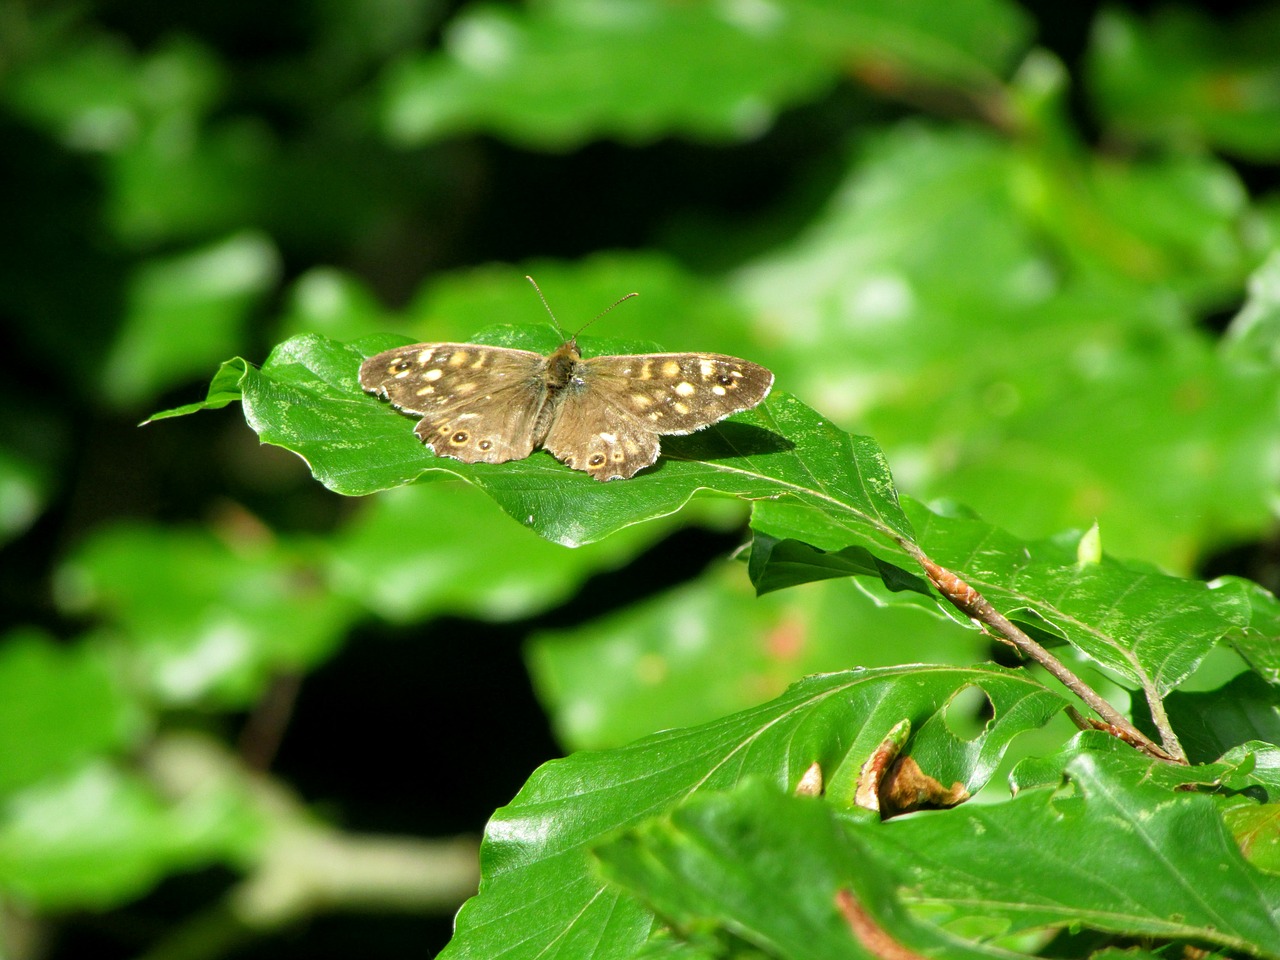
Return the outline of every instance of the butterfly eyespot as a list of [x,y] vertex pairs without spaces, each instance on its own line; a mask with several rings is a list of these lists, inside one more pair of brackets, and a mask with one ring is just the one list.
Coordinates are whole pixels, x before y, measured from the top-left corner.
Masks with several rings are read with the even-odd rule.
[[486,439],[479,442],[478,446],[482,451],[487,451],[491,449],[493,445],[492,441]]
[[402,359],[392,364],[390,368],[391,372],[396,373],[400,373],[409,369],[412,365],[408,360]]
[[718,383],[723,386],[728,387],[734,385],[735,382],[733,377],[727,374],[723,374],[718,379]]
[[603,454],[595,454],[588,460],[589,466],[596,467],[603,465],[606,459]]
[[469,438],[469,434],[464,431],[459,431],[451,436],[451,442],[457,445],[465,444]]

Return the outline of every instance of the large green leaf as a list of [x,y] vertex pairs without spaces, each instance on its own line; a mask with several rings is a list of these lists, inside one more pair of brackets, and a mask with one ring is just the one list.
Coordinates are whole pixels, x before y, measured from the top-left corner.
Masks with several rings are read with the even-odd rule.
[[[1218,641],[1251,622],[1250,602],[1242,583],[1222,581],[1212,584],[1170,576],[1108,558],[1082,561],[1073,542],[1023,540],[956,509],[943,514],[909,499],[904,503],[921,548],[935,561],[957,573],[1005,615],[1024,622],[1035,634],[1065,639],[1095,661],[1154,696],[1162,697],[1188,677]],[[921,584],[911,572],[856,551],[824,552],[793,539],[798,535],[830,543],[832,536],[826,518],[788,504],[760,504],[752,523],[768,532],[759,558],[754,556],[750,569],[754,580],[765,587],[844,574],[869,576],[884,582],[879,597],[919,603]],[[778,544],[779,532],[789,537]]]
[[1027,790],[1002,805],[968,805],[931,816],[904,818],[859,833],[904,880],[904,899],[942,917],[978,919],[1004,933],[1042,926],[1080,926],[1118,934],[1203,942],[1263,957],[1280,957],[1280,878],[1251,867],[1226,829],[1213,799],[1148,782],[1134,782],[1122,757],[1091,750],[1078,754],[1067,766],[1068,790]]
[[[905,719],[920,733],[907,746],[927,773],[948,784],[958,780],[972,791],[982,784],[1015,734],[1038,726],[1060,707],[1060,700],[1022,672],[993,667],[916,667],[851,671],[808,678],[767,704],[699,727],[658,734],[617,750],[578,753],[539,768],[511,804],[493,814],[482,848],[482,889],[458,915],[455,936],[442,958],[477,958],[628,957],[648,937],[653,916],[636,901],[603,884],[592,872],[587,850],[609,832],[665,811],[692,793],[728,788],[747,776],[761,777],[791,791],[812,762],[833,771],[844,761],[869,756],[892,727]],[[977,686],[990,699],[993,716],[979,736],[965,741],[949,732],[944,713],[958,691]]]
[[[909,535],[886,462],[873,439],[845,434],[796,399],[777,393],[758,408],[688,437],[665,437],[660,462],[631,480],[599,483],[580,471],[569,470],[542,451],[522,461],[496,465],[463,463],[434,455],[415,438],[409,420],[359,388],[355,378],[362,358],[403,341],[386,337],[370,338],[348,347],[315,335],[303,335],[280,344],[260,370],[240,360],[228,361],[213,382],[207,406],[223,406],[232,390],[239,390],[247,421],[264,441],[282,446],[305,458],[317,479],[336,492],[357,496],[441,473],[460,477],[487,491],[507,513],[549,540],[571,546],[591,542],[632,524],[676,512],[701,489],[752,498],[787,497],[822,510],[850,536],[900,554],[892,539]],[[499,328],[475,335],[475,341],[548,351],[559,341],[552,328]],[[583,343],[584,352],[610,352],[608,345]],[[168,414],[202,409],[198,403]]]
[[[885,958],[893,945],[921,955],[963,960],[978,957],[1009,957],[1007,953],[970,945],[908,915],[899,902],[894,873],[870,868],[870,853],[859,832],[846,828],[828,805],[814,799],[789,797],[762,783],[750,783],[733,792],[694,797],[666,817],[656,818],[626,832],[597,849],[606,877],[642,898],[678,931],[696,940],[727,933],[780,960],[829,960],[833,958]],[[843,893],[885,937],[865,941],[856,936],[836,899]]]

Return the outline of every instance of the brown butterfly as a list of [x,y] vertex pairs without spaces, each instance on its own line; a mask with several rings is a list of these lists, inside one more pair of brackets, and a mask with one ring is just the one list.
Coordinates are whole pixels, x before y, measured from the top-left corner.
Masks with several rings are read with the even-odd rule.
[[571,467],[602,481],[629,477],[657,461],[660,435],[691,433],[760,403],[770,392],[774,374],[757,364],[721,354],[675,353],[582,357],[574,336],[547,357],[531,351],[463,343],[419,343],[382,352],[361,363],[360,385],[404,412],[422,417],[413,432],[436,454],[468,462],[498,463],[525,458],[540,446]]

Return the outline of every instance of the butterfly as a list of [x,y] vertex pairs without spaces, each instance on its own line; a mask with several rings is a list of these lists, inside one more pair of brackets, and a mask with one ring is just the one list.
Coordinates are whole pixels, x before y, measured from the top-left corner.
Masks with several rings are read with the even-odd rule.
[[413,432],[436,454],[468,462],[500,463],[525,458],[541,447],[569,466],[602,481],[629,478],[658,459],[661,435],[689,434],[759,404],[770,392],[774,377],[767,368],[735,357],[710,353],[668,353],[582,357],[574,335],[548,356],[529,351],[468,343],[420,343],[385,351],[363,361],[358,378],[364,390],[387,400],[400,411],[421,417]]

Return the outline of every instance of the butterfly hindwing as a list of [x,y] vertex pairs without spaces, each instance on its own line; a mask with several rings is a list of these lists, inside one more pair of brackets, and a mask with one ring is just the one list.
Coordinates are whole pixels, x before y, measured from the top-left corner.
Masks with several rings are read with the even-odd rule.
[[364,361],[359,372],[363,388],[387,399],[401,411],[422,416],[413,432],[437,454],[469,462],[499,463],[528,456],[534,448],[534,423],[547,394],[543,372],[546,358],[528,351],[459,343],[422,343],[386,351]]
[[572,468],[582,470],[598,480],[632,477],[637,471],[654,463],[660,451],[659,436],[647,422],[619,403],[620,395],[587,389],[580,391],[567,390],[561,400],[554,420],[542,445],[554,456]]

